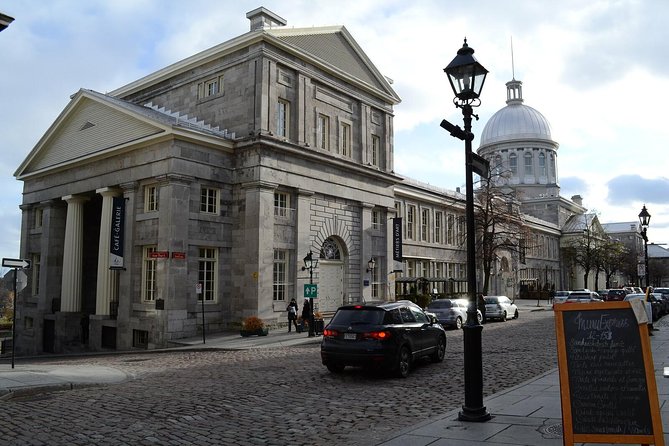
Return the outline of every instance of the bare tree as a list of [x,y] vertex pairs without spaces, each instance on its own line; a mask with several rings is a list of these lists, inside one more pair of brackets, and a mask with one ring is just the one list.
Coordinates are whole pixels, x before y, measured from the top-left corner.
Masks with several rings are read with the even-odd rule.
[[626,257],[629,250],[623,243],[617,240],[605,240],[600,249],[600,254],[599,256],[601,267],[605,274],[606,280],[605,288],[611,288],[611,279],[614,274],[618,272],[622,273],[626,263]]
[[482,293],[487,294],[490,283],[490,278],[498,252],[502,250],[524,254],[525,244],[528,239],[527,230],[521,215],[519,204],[514,190],[507,186],[501,181],[482,180],[475,194],[475,217],[477,256],[483,272],[483,286]]

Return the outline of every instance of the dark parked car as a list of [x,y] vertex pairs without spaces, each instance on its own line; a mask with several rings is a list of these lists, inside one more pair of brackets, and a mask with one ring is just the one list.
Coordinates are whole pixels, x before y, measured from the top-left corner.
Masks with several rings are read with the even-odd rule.
[[623,301],[625,296],[629,293],[623,289],[609,289],[606,295],[607,296],[601,296],[603,297],[605,301]]
[[396,301],[398,302],[368,303],[357,305],[347,305],[340,307],[324,330],[321,345],[321,360],[331,373],[341,373],[346,366],[360,366],[392,371],[400,377],[407,377],[413,361],[422,357],[429,357],[436,363],[444,360],[446,345],[446,337],[445,330],[437,320],[428,316],[420,307],[409,301]]

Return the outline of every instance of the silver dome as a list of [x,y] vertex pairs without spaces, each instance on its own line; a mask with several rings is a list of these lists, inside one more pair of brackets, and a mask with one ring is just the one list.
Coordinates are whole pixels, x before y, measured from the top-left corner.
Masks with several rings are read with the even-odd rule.
[[552,141],[550,125],[546,118],[538,111],[533,108],[523,104],[521,85],[520,81],[513,80],[506,84],[508,93],[507,106],[496,112],[486,124],[481,135],[480,147],[511,140],[524,139],[535,139]]

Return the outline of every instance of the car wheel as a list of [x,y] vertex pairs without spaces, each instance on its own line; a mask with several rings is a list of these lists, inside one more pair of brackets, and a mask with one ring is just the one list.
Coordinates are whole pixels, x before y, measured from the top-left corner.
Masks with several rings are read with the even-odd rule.
[[398,356],[396,367],[396,375],[402,378],[406,378],[409,374],[411,363],[411,355],[408,347],[404,346],[400,349]]
[[455,325],[456,329],[461,329],[463,324],[462,319],[461,317],[457,317]]
[[502,316],[501,320],[505,322],[506,320],[507,322],[507,313],[505,310],[502,315]]
[[335,363],[329,363],[327,364],[326,365],[327,369],[332,373],[338,374],[342,373],[345,367],[344,365]]
[[440,336],[438,342],[436,351],[431,355],[431,360],[434,362],[441,362],[444,360],[446,347],[446,340],[444,336]]
[[517,309],[514,314],[513,320],[514,319],[518,319],[519,317],[519,313]]

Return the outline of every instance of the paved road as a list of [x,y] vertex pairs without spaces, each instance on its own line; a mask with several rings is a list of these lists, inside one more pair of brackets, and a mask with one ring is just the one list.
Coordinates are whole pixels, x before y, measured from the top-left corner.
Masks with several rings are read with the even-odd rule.
[[[89,357],[48,362],[86,363],[115,367],[134,377],[123,383],[36,395],[0,402],[0,445],[294,445],[369,445],[378,443],[394,432],[462,405],[464,398],[462,333],[453,330],[448,332],[447,358],[442,364],[420,363],[406,380],[381,376],[350,368],[341,375],[332,375],[320,363],[318,345],[235,351],[209,351],[154,353]],[[486,324],[483,332],[484,396],[517,384],[557,366],[552,311],[522,312],[519,320]]]

